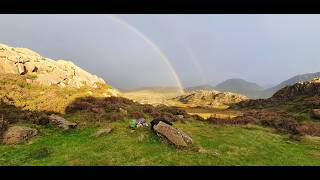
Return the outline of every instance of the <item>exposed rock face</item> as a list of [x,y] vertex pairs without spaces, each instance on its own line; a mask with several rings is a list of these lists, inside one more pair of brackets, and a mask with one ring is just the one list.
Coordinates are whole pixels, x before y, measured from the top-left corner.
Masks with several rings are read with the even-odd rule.
[[161,121],[158,124],[153,126],[153,129],[158,133],[164,136],[172,143],[177,146],[181,146],[185,147],[189,145],[187,144],[192,144],[193,142],[192,138],[180,130],[175,128],[172,126]]
[[244,107],[265,107],[274,106],[290,101],[299,96],[303,95],[309,97],[315,97],[319,95],[320,95],[320,78],[314,78],[313,80],[309,81],[295,83],[294,85],[288,86],[285,87],[276,92],[271,98],[265,99],[249,100],[238,103],[237,106]]
[[33,137],[37,135],[38,131],[35,129],[30,128],[21,126],[14,126],[12,127],[11,127],[4,133],[3,138],[3,143],[8,145],[13,144],[17,144],[22,143],[26,141],[27,141]]
[[[91,87],[97,87],[96,83],[101,83],[105,84],[105,81],[103,79],[89,73],[69,61],[61,60],[56,61],[48,58],[43,57],[39,54],[28,49],[22,48],[14,48],[1,44],[0,45],[0,73],[10,73],[22,75],[27,74],[32,74],[36,77],[35,82],[46,85],[51,85],[55,84],[64,87],[66,86],[78,88],[86,84]],[[117,91],[112,93],[117,94]]]
[[310,112],[310,116],[313,118],[320,119],[320,109],[312,109]]
[[247,97],[239,94],[228,92],[221,92],[213,90],[196,90],[177,97],[175,98],[174,99],[179,101],[190,106],[197,107],[195,106],[210,107],[234,104],[244,100],[248,99]]
[[78,123],[75,123],[68,121],[65,119],[59,116],[52,114],[53,115],[49,116],[49,119],[50,123],[59,128],[64,128],[62,129],[67,130],[71,129],[76,128],[77,124]]

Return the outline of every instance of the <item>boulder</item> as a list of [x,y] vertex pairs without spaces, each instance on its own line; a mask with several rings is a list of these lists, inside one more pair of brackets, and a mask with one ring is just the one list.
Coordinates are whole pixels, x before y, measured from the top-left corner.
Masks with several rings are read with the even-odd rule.
[[166,137],[170,142],[177,146],[181,146],[185,147],[189,145],[187,144],[191,144],[193,143],[192,138],[180,130],[172,126],[161,121],[159,123],[153,126],[153,129],[159,134]]
[[320,119],[320,109],[312,109],[310,112],[310,116],[313,118]]
[[111,128],[103,128],[105,129],[101,129],[97,131],[97,132],[92,135],[93,137],[97,137],[111,133],[113,129]]
[[27,72],[35,72],[37,69],[37,67],[33,64],[30,62],[26,62],[24,65]]
[[11,127],[4,133],[3,138],[3,143],[9,145],[13,144],[17,144],[22,143],[27,141],[33,137],[37,135],[38,131],[35,129],[27,127],[19,126],[15,126]]
[[23,64],[21,63],[17,63],[16,66],[18,70],[18,72],[20,75],[24,75],[26,72],[26,70]]
[[60,128],[64,128],[62,129],[67,130],[72,129],[77,127],[77,123],[74,123],[67,120],[57,115],[56,115],[53,114],[49,116],[49,122],[56,127]]

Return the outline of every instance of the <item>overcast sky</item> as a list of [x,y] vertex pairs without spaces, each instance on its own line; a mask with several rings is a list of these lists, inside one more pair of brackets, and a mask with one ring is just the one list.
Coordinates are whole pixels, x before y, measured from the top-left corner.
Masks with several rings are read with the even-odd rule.
[[[184,86],[191,86],[205,84],[210,84],[214,85],[229,78],[240,78],[263,85],[276,84],[298,74],[320,71],[320,15],[115,15],[111,16],[107,15],[0,15],[0,42],[10,46],[25,47],[36,51],[49,58],[70,60],[79,66],[94,74],[101,76],[112,85],[121,89],[136,88],[147,86],[173,86],[177,85],[172,72],[159,53],[156,48],[160,49],[171,62]],[[153,44],[148,43],[149,39]]]

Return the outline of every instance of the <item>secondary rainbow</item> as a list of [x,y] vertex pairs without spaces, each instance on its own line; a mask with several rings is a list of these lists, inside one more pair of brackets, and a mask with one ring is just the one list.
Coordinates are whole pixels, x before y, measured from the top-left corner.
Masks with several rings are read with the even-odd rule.
[[156,51],[164,61],[168,67],[174,78],[178,86],[180,92],[179,93],[183,94],[184,92],[184,88],[178,75],[169,59],[160,48],[145,35],[142,33],[137,29],[128,23],[121,19],[113,15],[106,15],[106,17],[107,17],[114,21],[120,24],[129,29],[140,37]]

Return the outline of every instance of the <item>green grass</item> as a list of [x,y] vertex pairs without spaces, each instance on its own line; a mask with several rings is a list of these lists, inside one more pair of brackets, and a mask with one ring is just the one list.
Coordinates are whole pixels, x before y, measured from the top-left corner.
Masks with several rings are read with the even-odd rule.
[[[54,129],[48,126],[44,127],[32,125],[39,130],[39,135],[30,142],[26,144],[8,146],[4,145],[0,145],[0,165],[320,165],[320,139],[307,137],[300,141],[290,140],[287,135],[276,134],[273,130],[254,126],[234,126],[209,124],[204,122],[193,121],[185,123],[175,123],[175,125],[187,133],[191,135],[195,142],[194,148],[183,149],[179,149],[160,140],[149,128],[139,129],[133,132],[127,128],[129,120],[117,121],[119,122],[105,123],[87,124],[69,132]],[[108,135],[95,138],[91,136],[98,128],[109,126],[114,128],[112,133]],[[202,147],[204,153],[193,150]]]

